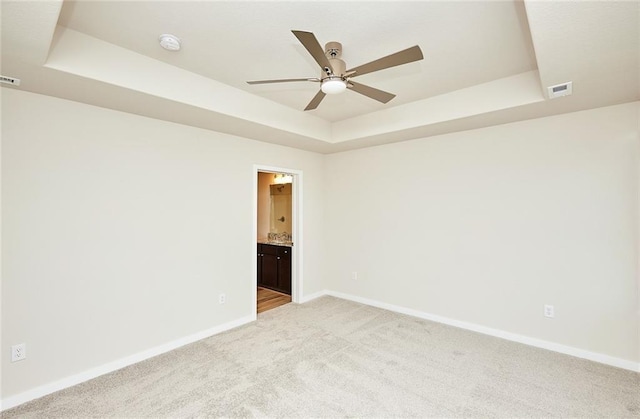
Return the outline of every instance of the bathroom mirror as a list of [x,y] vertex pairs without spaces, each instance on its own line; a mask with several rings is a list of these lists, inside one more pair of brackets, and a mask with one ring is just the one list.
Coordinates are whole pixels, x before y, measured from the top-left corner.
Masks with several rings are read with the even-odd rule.
[[270,185],[270,233],[280,235],[284,233],[291,234],[292,228],[291,218],[292,218],[292,183],[287,183],[285,184],[274,184]]

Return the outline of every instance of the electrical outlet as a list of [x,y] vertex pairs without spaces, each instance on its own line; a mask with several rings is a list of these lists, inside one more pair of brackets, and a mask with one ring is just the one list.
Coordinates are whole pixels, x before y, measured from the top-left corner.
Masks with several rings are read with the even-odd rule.
[[358,279],[358,272],[354,271],[352,272],[351,273],[351,279],[355,281],[359,280]]
[[11,348],[11,362],[14,362],[26,359],[26,346],[25,342],[20,344],[14,345]]
[[555,317],[554,310],[554,306],[552,305],[545,305],[544,308],[544,316],[549,318],[553,318]]
[[219,304],[225,304],[226,300],[226,294],[222,293],[220,294],[219,295]]

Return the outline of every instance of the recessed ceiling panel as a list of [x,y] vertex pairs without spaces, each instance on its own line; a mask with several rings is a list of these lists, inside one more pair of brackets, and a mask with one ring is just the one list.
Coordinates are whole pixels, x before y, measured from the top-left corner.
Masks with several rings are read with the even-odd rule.
[[[318,83],[304,82],[269,85],[247,85],[247,80],[318,77],[321,69],[290,31],[295,29],[313,32],[322,45],[330,41],[342,42],[344,59],[349,69],[414,45],[420,45],[425,60],[361,76],[357,81],[397,95],[390,103],[383,104],[349,91],[338,96],[326,98],[312,114],[329,121],[338,121],[427,98],[536,69],[536,63],[523,4],[519,1],[481,2],[314,2],[182,2],[148,1],[138,2],[83,1],[65,2],[59,20],[60,25],[246,91],[301,111],[318,91]],[[180,52],[166,51],[159,46],[158,35],[166,33],[176,35],[183,42]]]

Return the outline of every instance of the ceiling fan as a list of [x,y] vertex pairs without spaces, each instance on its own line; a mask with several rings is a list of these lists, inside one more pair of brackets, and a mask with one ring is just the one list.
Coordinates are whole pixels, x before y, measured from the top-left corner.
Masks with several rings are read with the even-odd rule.
[[319,78],[306,78],[248,81],[247,84],[261,84],[308,81],[321,83],[321,88],[304,110],[306,111],[316,109],[326,94],[339,94],[348,88],[363,95],[383,103],[389,102],[395,95],[369,86],[354,82],[352,78],[376,71],[401,65],[423,59],[422,51],[417,45],[351,69],[347,70],[345,62],[340,58],[342,53],[342,45],[337,42],[327,42],[324,51],[313,33],[301,31],[292,30],[293,33],[321,67],[321,74]]

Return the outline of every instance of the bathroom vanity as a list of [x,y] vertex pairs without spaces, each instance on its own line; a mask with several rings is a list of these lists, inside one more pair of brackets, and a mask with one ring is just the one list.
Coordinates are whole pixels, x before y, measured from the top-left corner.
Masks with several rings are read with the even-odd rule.
[[291,271],[292,267],[291,258],[291,246],[285,243],[268,243],[262,242],[257,244],[257,286],[267,288],[287,294],[291,296]]

